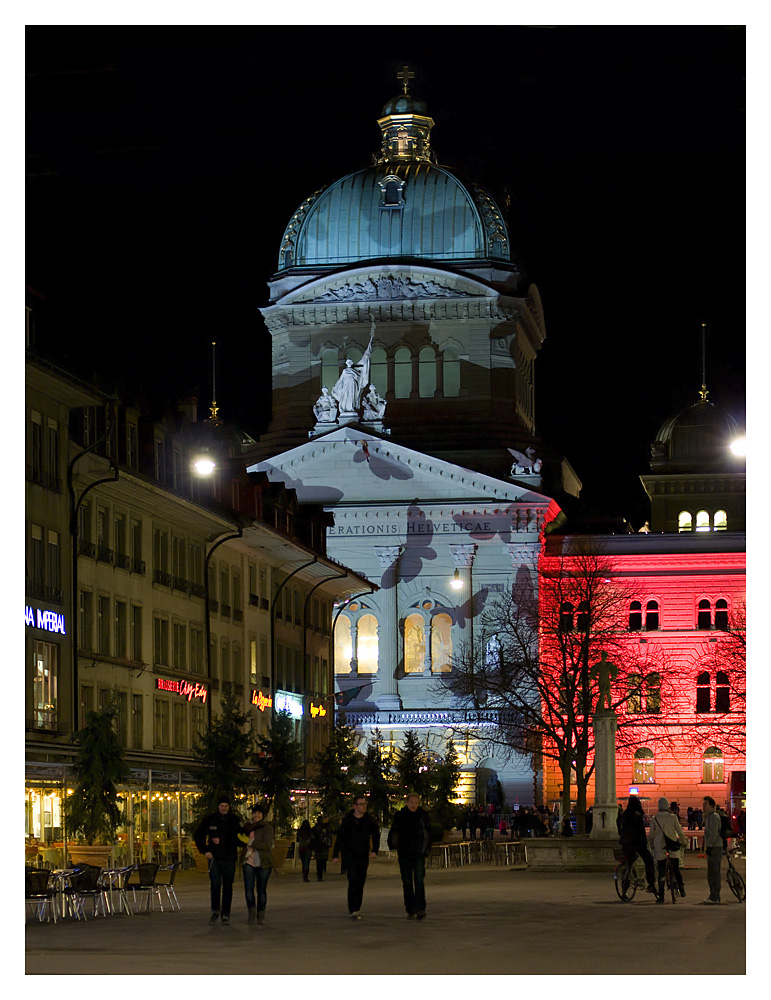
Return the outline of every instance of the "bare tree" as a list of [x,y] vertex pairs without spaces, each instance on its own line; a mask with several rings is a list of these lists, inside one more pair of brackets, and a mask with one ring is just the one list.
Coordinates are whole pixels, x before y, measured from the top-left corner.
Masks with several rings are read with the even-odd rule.
[[489,605],[483,614],[482,637],[473,649],[461,649],[445,682],[463,704],[492,712],[493,726],[468,734],[507,754],[529,755],[535,767],[545,758],[556,761],[562,776],[562,814],[570,811],[570,785],[577,786],[576,808],[580,833],[584,830],[587,786],[594,768],[592,719],[599,689],[595,668],[603,653],[615,672],[610,705],[615,709],[629,698],[628,675],[634,675],[636,662],[621,625],[629,602],[629,589],[614,578],[611,559],[598,550],[596,540],[555,540],[541,561],[539,588],[526,572],[519,576],[510,594]]

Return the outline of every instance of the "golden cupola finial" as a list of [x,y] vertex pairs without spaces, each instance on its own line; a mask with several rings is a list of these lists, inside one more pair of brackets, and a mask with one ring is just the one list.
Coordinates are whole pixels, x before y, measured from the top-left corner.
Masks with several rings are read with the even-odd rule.
[[433,162],[434,157],[430,147],[430,133],[434,123],[428,114],[425,102],[409,94],[409,83],[415,76],[407,64],[396,74],[402,85],[402,93],[388,101],[378,122],[382,135],[381,153],[376,161],[380,163],[419,161]]

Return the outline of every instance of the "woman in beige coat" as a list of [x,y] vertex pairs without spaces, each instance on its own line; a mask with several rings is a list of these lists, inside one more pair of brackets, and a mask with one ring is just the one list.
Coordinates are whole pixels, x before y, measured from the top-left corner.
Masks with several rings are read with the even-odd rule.
[[[664,889],[667,854],[672,862],[676,881],[681,897],[685,897],[686,893],[679,862],[684,858],[684,850],[687,843],[685,835],[678,819],[669,809],[669,801],[663,795],[658,801],[658,812],[652,817],[649,836],[653,857],[657,865],[658,875],[658,887],[656,900],[659,904],[664,902]],[[675,851],[667,851],[665,844],[665,837],[673,841],[679,841],[680,847]]]

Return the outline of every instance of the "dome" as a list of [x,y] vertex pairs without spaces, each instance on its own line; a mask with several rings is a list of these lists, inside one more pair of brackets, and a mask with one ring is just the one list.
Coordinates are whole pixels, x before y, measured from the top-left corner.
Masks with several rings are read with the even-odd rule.
[[417,114],[423,116],[428,116],[428,111],[426,103],[422,100],[411,95],[402,93],[388,101],[384,107],[382,112],[382,116],[410,114]]
[[440,261],[487,259],[510,260],[508,232],[500,210],[491,197],[476,185],[467,186],[451,170],[423,160],[409,160],[405,162],[381,162],[346,176],[309,198],[294,215],[285,232],[279,259],[279,271],[292,267],[330,267],[372,259],[395,257],[425,258]]
[[731,415],[702,397],[700,401],[665,421],[662,425],[652,448],[651,469],[672,472],[690,472],[713,471],[718,468],[733,469],[736,464],[729,449],[730,444],[740,433],[739,425]]

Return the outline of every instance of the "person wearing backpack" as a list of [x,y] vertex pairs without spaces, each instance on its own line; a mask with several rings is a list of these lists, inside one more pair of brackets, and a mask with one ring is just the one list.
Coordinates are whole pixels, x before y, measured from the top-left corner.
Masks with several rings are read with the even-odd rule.
[[664,889],[667,855],[672,862],[675,878],[681,897],[685,897],[686,893],[680,867],[687,841],[678,819],[669,809],[669,801],[663,795],[658,801],[658,811],[652,818],[649,837],[652,847],[652,853],[658,869],[658,888],[656,899],[658,903],[664,903]]
[[708,897],[703,901],[709,904],[720,904],[721,867],[724,844],[721,827],[721,818],[716,808],[715,800],[710,796],[704,796],[703,801],[704,831],[704,846],[707,857],[707,876],[710,893]]

